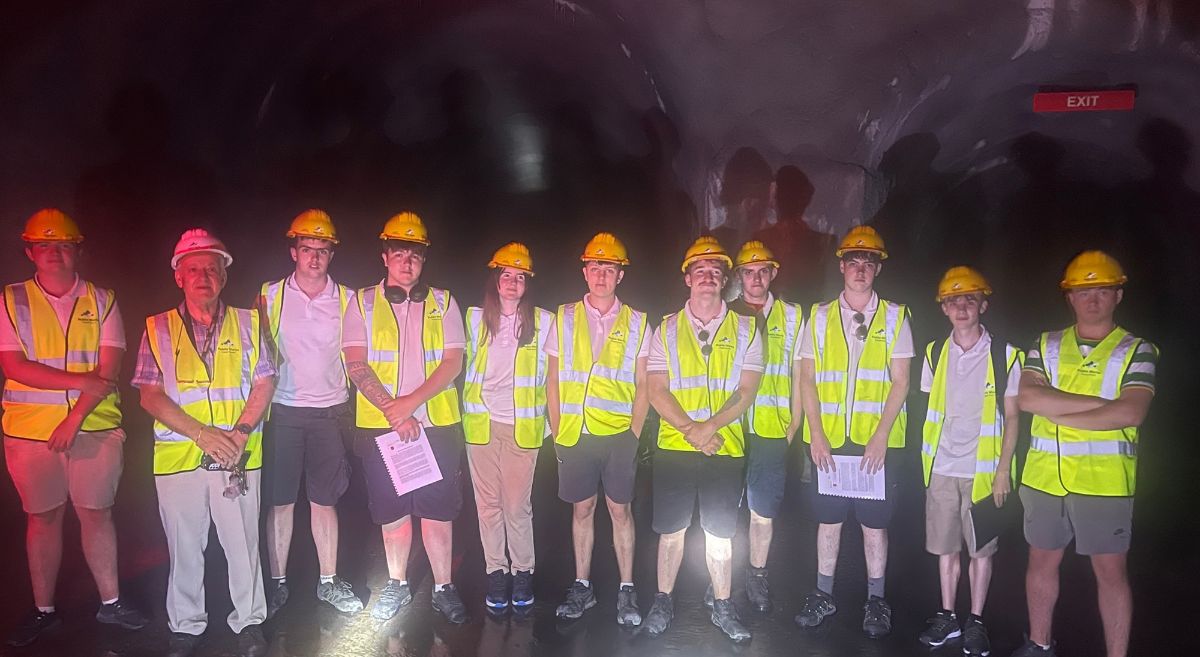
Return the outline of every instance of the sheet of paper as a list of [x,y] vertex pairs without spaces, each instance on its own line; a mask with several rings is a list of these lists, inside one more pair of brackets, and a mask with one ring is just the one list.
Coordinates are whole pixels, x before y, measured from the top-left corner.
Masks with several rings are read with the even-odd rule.
[[883,500],[885,493],[885,468],[881,468],[878,472],[871,474],[860,468],[862,457],[858,456],[834,455],[833,458],[836,468],[834,472],[815,471],[818,477],[818,490],[821,494],[858,499]]
[[417,440],[409,442],[403,442],[395,431],[379,436],[375,439],[396,492],[400,496],[427,485],[441,480],[443,476],[436,461],[423,427]]

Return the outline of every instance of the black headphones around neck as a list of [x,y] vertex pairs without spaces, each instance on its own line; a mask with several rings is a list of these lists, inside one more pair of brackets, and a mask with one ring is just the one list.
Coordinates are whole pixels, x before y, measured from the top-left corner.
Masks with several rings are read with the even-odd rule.
[[385,298],[389,303],[396,304],[400,304],[410,300],[414,303],[420,303],[425,301],[429,294],[430,288],[426,285],[422,283],[415,284],[410,291],[406,291],[402,286],[388,285],[384,285],[384,294]]

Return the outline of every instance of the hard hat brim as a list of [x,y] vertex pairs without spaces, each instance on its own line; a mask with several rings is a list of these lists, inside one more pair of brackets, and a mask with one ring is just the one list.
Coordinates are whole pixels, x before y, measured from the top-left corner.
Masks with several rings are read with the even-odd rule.
[[493,269],[508,268],[524,272],[530,276],[535,276],[535,272],[530,268],[518,266],[512,264],[499,262],[495,260],[493,260],[488,263],[488,267]]
[[68,237],[48,239],[44,237],[34,237],[27,234],[22,234],[21,239],[27,243],[52,243],[69,242],[78,244],[84,242],[84,236],[80,235],[72,237]]
[[1119,279],[1102,281],[1086,282],[1071,282],[1065,279],[1060,282],[1060,289],[1064,291],[1075,289],[1079,289],[1103,287],[1120,287],[1126,284],[1128,280],[1128,276],[1121,276]]
[[335,245],[339,245],[339,241],[335,236],[314,234],[302,231],[289,230],[285,236],[290,239],[303,238],[316,239],[328,241]]
[[431,244],[428,239],[416,239],[404,237],[390,236],[385,233],[381,233],[378,238],[383,241],[391,241],[406,242],[420,245],[428,247],[432,245]]
[[226,251],[216,248],[206,247],[204,248],[199,248],[176,254],[172,257],[171,266],[173,270],[177,270],[179,262],[186,257],[197,254],[209,253],[221,255],[223,259],[225,267],[231,266],[233,259],[232,255]]
[[857,247],[841,247],[835,251],[835,257],[842,258],[846,253],[860,252],[877,253],[882,261],[888,258],[887,251],[879,248]]
[[982,293],[985,297],[993,295],[991,288],[976,287],[964,290],[956,291],[950,294],[944,294],[939,292],[935,297],[935,302],[940,303],[949,298],[956,296],[962,296],[977,293]]
[[742,262],[738,262],[733,265],[734,268],[740,268],[747,265],[756,264],[770,264],[778,268],[780,267],[780,263],[774,259],[770,259],[766,260],[754,260]]
[[685,259],[681,267],[681,271],[686,274],[690,265],[703,260],[718,260],[724,262],[729,269],[733,269],[733,261],[728,255],[720,254],[707,253],[705,254],[699,254]]
[[581,262],[603,262],[621,265],[623,266],[627,266],[631,263],[628,259],[607,257],[582,255],[580,258]]

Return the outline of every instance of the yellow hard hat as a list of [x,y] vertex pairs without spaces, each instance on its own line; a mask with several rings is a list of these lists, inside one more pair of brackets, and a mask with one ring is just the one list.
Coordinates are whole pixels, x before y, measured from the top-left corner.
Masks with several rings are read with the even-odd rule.
[[685,274],[690,265],[697,261],[707,259],[714,259],[723,261],[730,269],[733,265],[732,260],[716,238],[708,235],[702,235],[689,247],[685,254],[681,269]]
[[380,240],[399,240],[430,246],[427,231],[420,217],[416,213],[406,211],[393,216],[388,220],[379,236]]
[[1094,250],[1081,252],[1067,266],[1060,284],[1060,289],[1067,290],[1081,288],[1123,285],[1128,280],[1120,264],[1114,258],[1101,251]]
[[293,220],[285,237],[292,238],[298,238],[302,237],[327,240],[336,245],[338,241],[335,228],[329,215],[324,211],[317,209],[309,209],[296,216]]
[[77,225],[73,220],[60,210],[52,208],[47,208],[38,211],[29,218],[21,237],[25,242],[68,242],[81,243],[84,238]]
[[863,225],[852,228],[843,239],[835,253],[835,257],[842,257],[845,252],[864,251],[878,253],[881,259],[886,259],[888,255],[883,240],[876,230],[869,226]]
[[979,292],[986,296],[992,295],[992,289],[981,273],[971,267],[963,266],[955,266],[946,271],[938,285],[937,295],[935,299],[939,303],[949,297]]
[[779,268],[779,263],[770,249],[764,245],[761,241],[754,240],[744,243],[738,253],[735,263],[737,267],[755,263],[769,263]]
[[581,256],[581,261],[590,261],[609,262],[621,265],[629,265],[626,248],[624,244],[615,236],[606,232],[602,232],[595,235],[587,244]]
[[489,268],[498,268],[507,267],[525,272],[531,276],[534,275],[532,258],[526,245],[516,242],[512,242],[503,246],[495,252],[491,260],[488,264]]

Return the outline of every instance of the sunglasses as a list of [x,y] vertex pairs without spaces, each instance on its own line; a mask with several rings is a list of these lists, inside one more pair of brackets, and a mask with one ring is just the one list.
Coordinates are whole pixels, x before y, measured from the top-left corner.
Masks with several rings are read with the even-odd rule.
[[701,353],[706,357],[711,354],[712,346],[710,339],[712,336],[708,330],[700,330],[697,335],[698,340],[703,343],[701,347]]
[[853,322],[859,325],[854,330],[855,337],[864,343],[868,333],[868,329],[865,325],[865,315],[860,312],[856,312],[852,317]]

